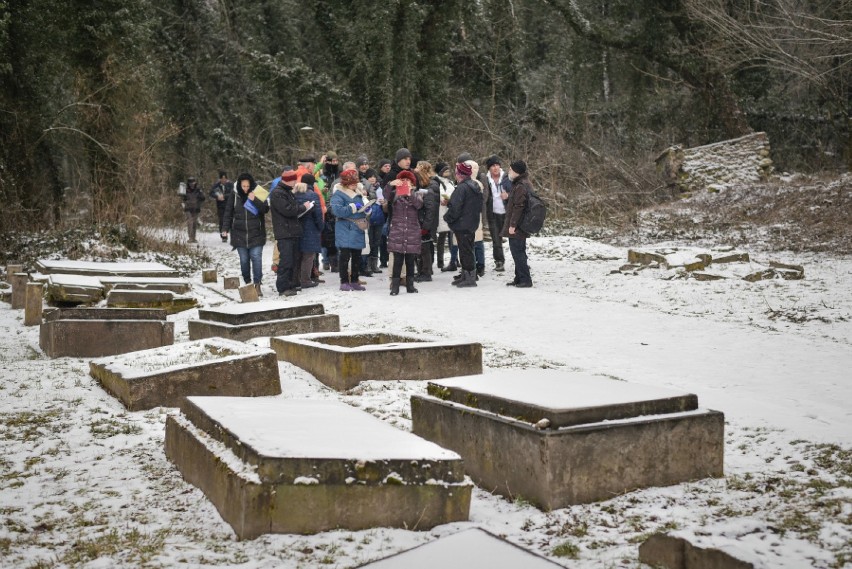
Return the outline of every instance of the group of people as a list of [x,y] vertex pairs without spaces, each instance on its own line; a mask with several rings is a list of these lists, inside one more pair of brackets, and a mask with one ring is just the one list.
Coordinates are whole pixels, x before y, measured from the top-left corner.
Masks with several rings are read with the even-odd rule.
[[[221,237],[238,251],[243,281],[254,284],[261,296],[262,251],[266,241],[266,213],[270,213],[275,243],[272,266],[279,295],[293,296],[303,289],[320,285],[324,271],[338,272],[341,291],[364,291],[366,282],[361,279],[391,268],[390,295],[398,295],[403,285],[407,293],[418,293],[415,283],[431,281],[436,260],[439,271],[459,271],[451,283],[460,288],[474,287],[485,271],[484,226],[490,231],[495,271],[505,271],[504,241],[507,237],[516,275],[507,285],[522,288],[533,286],[526,254],[526,235],[519,227],[532,187],[524,161],[512,162],[507,172],[498,156],[488,157],[484,173],[468,153],[461,154],[454,165],[419,160],[415,165],[410,150],[401,147],[392,160],[381,160],[373,169],[366,157],[341,164],[335,152],[329,152],[318,161],[310,154],[299,159],[298,167],[285,167],[280,176],[269,182],[269,193],[248,173],[241,174],[232,184],[224,171],[208,193],[216,202]],[[194,242],[198,212],[205,197],[194,178],[189,178],[184,199],[190,242]],[[448,249],[449,263],[443,263]]]

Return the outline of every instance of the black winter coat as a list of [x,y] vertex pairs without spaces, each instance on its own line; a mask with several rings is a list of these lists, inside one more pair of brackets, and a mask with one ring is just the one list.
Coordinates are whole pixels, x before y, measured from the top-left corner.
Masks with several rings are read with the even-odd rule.
[[181,196],[184,203],[184,211],[192,213],[199,213],[203,202],[205,200],[205,196],[200,187],[196,184],[195,186],[188,186],[185,195]]
[[457,232],[466,231],[475,232],[479,226],[483,208],[483,192],[475,180],[468,178],[458,184],[451,197],[444,218],[452,231]]
[[264,245],[266,241],[265,214],[270,210],[267,202],[255,198],[252,202],[259,212],[256,216],[247,210],[244,205],[247,200],[247,195],[241,188],[241,179],[248,179],[250,183],[250,193],[257,185],[250,175],[244,174],[239,177],[235,184],[235,188],[230,199],[226,203],[223,219],[223,231],[230,233],[230,243],[235,248],[240,247],[251,248]]
[[429,231],[432,238],[436,238],[439,220],[440,196],[441,184],[437,177],[433,177],[430,181],[423,196],[423,219],[421,228]]
[[302,213],[306,211],[306,207],[298,201],[289,186],[279,183],[270,194],[269,199],[274,236],[276,240],[302,237],[303,229],[298,217]]

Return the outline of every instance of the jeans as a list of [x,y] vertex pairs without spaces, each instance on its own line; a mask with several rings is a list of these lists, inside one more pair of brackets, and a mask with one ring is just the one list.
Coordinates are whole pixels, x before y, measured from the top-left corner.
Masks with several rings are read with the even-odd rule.
[[485,252],[484,241],[476,241],[473,248],[475,257],[475,263],[477,267],[485,267]]
[[509,247],[515,266],[515,284],[523,284],[532,283],[527,257],[526,248],[526,238],[508,238]]
[[252,248],[240,247],[236,247],[240,260],[240,265],[243,278],[246,284],[253,282],[260,285],[262,277],[262,256],[263,244]]
[[494,213],[489,220],[489,227],[491,235],[494,261],[498,263],[505,263],[505,258],[502,243],[502,238],[500,235],[503,229],[506,215]]

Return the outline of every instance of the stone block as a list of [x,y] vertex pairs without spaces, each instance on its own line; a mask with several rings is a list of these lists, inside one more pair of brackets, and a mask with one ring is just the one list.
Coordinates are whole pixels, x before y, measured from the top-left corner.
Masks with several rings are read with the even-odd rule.
[[176,294],[172,291],[158,290],[127,290],[114,288],[107,295],[107,306],[118,308],[157,308],[165,310],[168,314],[172,314],[197,307],[197,302],[195,298],[189,296]]
[[22,264],[7,264],[6,267],[6,282],[12,285],[12,278],[15,273],[20,273],[24,272],[24,268]]
[[270,345],[277,353],[279,360],[287,361],[305,369],[326,385],[340,391],[347,390],[366,380],[416,380],[433,379],[482,373],[482,349],[479,343],[438,341],[376,331],[366,331],[358,333],[335,333],[309,334],[270,338]]
[[236,276],[225,276],[223,279],[223,285],[225,290],[234,290],[239,288],[240,284],[240,277]]
[[40,325],[42,321],[43,308],[44,286],[42,283],[26,283],[25,305],[24,324],[26,326]]
[[268,533],[308,534],[340,528],[353,531],[376,527],[395,527],[422,531],[444,523],[468,520],[472,484],[464,475],[462,463],[458,455],[394,427],[348,405],[337,401],[270,398],[187,397],[182,405],[182,414],[169,416],[166,424],[165,451],[188,482],[200,488],[242,540]]
[[46,283],[48,301],[53,304],[67,305],[92,304],[99,302],[104,298],[104,286],[97,277],[81,275],[53,274],[48,276]]
[[639,561],[644,564],[665,569],[756,569],[752,563],[743,561],[717,548],[706,548],[695,546],[686,539],[665,534],[654,534],[639,546]]
[[648,265],[654,263],[660,263],[658,264],[666,263],[666,257],[663,255],[658,253],[634,250],[630,249],[628,252],[628,263],[643,265]]
[[252,302],[259,302],[259,295],[255,285],[250,283],[243,286],[238,289],[239,291],[241,302],[245,303]]
[[147,277],[179,277],[178,270],[157,262],[93,262],[62,260],[49,260],[43,259],[36,262],[37,270],[44,274],[58,274],[92,276],[124,276]]
[[324,315],[324,307],[320,304],[289,304],[278,301],[253,304],[233,304],[215,308],[199,310],[199,320],[189,320],[189,336],[192,340],[217,336],[240,341],[244,341],[261,336],[272,336],[324,332],[338,332],[340,328],[338,315]]
[[278,395],[281,391],[277,358],[272,350],[223,339],[215,338],[141,351],[90,361],[90,373],[109,392],[119,399],[129,411],[137,411],[160,406],[179,407],[186,396],[210,395],[250,397]]
[[165,290],[173,292],[177,294],[185,294],[191,291],[191,284],[187,279],[171,277],[136,277],[106,276],[97,278],[107,292],[115,288],[127,290]]
[[436,569],[471,568],[481,567],[491,569],[554,569],[561,566],[479,528],[472,528],[436,540],[389,557],[359,566],[363,569],[415,569],[432,568]]
[[166,321],[165,311],[149,309],[128,309],[90,308],[88,309],[56,309],[45,313],[43,322],[40,327],[39,345],[48,357],[99,357],[119,354],[174,344],[174,323]]
[[202,269],[202,283],[216,283],[218,280],[218,274],[216,269]]
[[12,287],[11,304],[11,309],[21,309],[25,308],[26,300],[26,287],[29,280],[29,275],[26,273],[19,273],[21,272],[12,274],[11,283]]
[[467,472],[479,486],[511,498],[521,497],[546,510],[602,500],[636,489],[670,485],[702,478],[723,476],[724,416],[720,412],[698,409],[695,395],[580,374],[546,370],[529,370],[467,377],[431,382],[429,391],[437,395],[412,396],[412,432],[460,454],[464,459]]

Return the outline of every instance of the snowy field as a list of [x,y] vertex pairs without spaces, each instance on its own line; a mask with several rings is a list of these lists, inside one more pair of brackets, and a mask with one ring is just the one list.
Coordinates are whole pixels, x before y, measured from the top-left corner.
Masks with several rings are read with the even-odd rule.
[[[735,553],[759,567],[840,568],[852,563],[852,259],[822,255],[748,251],[756,265],[776,261],[804,265],[803,281],[666,280],[660,270],[610,274],[626,262],[628,250],[574,237],[539,237],[530,243],[534,289],[505,287],[512,272],[488,272],[477,288],[458,290],[450,286],[451,274],[438,272],[433,283],[418,283],[419,294],[388,295],[388,272],[368,280],[367,292],[338,292],[335,275],[325,274],[326,284],[300,293],[292,302],[320,302],[340,317],[343,330],[380,329],[483,344],[485,370],[560,368],[698,394],[700,406],[723,411],[726,417],[725,478],[631,492],[597,503],[542,513],[519,498],[510,500],[475,489],[469,522],[445,525],[426,532],[384,529],[328,532],[313,536],[269,535],[241,543],[202,493],[184,481],[162,451],[166,408],[129,414],[88,375],[88,359],[46,359],[38,346],[38,327],[23,327],[23,312],[0,306],[0,566],[27,568],[78,567],[139,567],[350,568],[470,527],[481,527],[569,568],[638,568],[638,544],[656,531],[671,531]],[[330,390],[299,368],[280,362],[283,398],[335,399],[364,410],[401,429],[410,430],[409,395],[425,392],[425,382],[368,382],[343,395]],[[238,256],[212,232],[198,238],[223,273],[238,274]],[[219,306],[239,297],[217,285],[202,286],[197,272],[193,292],[204,306]],[[270,270],[271,246],[265,247],[264,301],[278,300]],[[198,314],[193,310],[174,315],[177,342],[188,341],[187,321]]]

